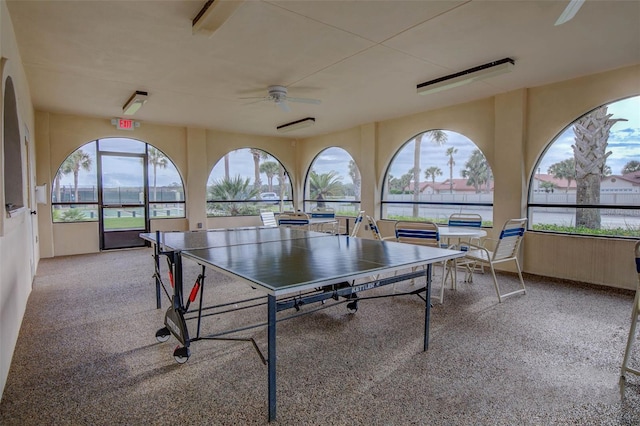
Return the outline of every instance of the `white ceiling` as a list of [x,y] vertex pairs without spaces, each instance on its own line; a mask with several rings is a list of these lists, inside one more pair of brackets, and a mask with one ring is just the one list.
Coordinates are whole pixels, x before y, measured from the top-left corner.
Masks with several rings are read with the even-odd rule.
[[[560,26],[553,25],[569,2],[564,0],[455,1],[451,0],[268,1],[246,0],[213,35],[192,34],[192,21],[206,0],[148,1],[45,1],[7,0],[35,107],[41,110],[110,118],[122,116],[122,105],[136,89],[149,92],[148,102],[134,117],[137,121],[210,128],[256,135],[277,135],[276,126],[310,116],[316,118],[316,126],[286,134],[291,137],[306,137],[491,96],[498,93],[555,82],[640,63],[640,0],[587,1],[572,20]],[[506,57],[516,60],[514,72],[431,95],[417,95],[416,84]],[[322,99],[321,105],[290,103],[291,112],[284,112],[273,103],[244,100],[240,97],[266,96],[269,85],[286,85],[290,96]]]

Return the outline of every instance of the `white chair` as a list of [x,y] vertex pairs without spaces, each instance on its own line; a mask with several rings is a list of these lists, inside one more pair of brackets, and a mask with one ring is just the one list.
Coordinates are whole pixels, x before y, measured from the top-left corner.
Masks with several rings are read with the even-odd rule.
[[268,227],[277,227],[278,225],[273,211],[261,211],[260,214],[261,220],[263,224],[263,226]]
[[361,210],[356,217],[354,223],[352,230],[351,228],[350,236],[353,237],[357,237],[358,235],[359,229],[363,220],[365,215],[365,211]]
[[[338,222],[335,216],[335,210],[331,208],[319,208],[317,207],[312,210],[310,214],[311,224],[316,231],[329,233],[336,234],[338,230]],[[318,222],[314,224],[313,221],[315,218]]]
[[[410,222],[398,221],[395,226],[395,236],[397,242],[427,246],[440,248],[440,241],[438,227],[435,223],[427,221],[423,222]],[[438,262],[443,266],[442,280],[439,297],[433,295],[430,297],[439,299],[439,303],[443,303],[446,273],[448,262]]]
[[[506,297],[517,294],[526,294],[526,290],[519,262],[517,257],[520,245],[524,235],[527,218],[520,218],[518,219],[512,219],[506,222],[502,230],[498,242],[487,238],[486,241],[494,241],[495,247],[493,251],[475,244],[469,242],[469,249],[465,257],[470,260],[490,267],[496,291],[500,303]],[[521,286],[519,289],[505,294],[501,294],[495,272],[494,265],[511,261],[515,262]],[[466,280],[471,283],[473,279],[471,270],[470,275]]]
[[[448,227],[457,227],[480,228],[482,227],[482,216],[475,213],[452,213],[448,219]],[[473,272],[473,270],[477,270],[482,273],[484,273],[484,265],[474,262],[467,258],[466,258],[456,260],[457,267],[465,268],[465,279],[469,278]],[[455,249],[467,252],[470,246],[466,243],[472,243],[479,246],[483,246],[481,238],[468,238],[463,241],[458,240],[456,243]],[[446,248],[455,248],[450,246]],[[451,244],[450,240],[447,244]]]
[[621,369],[621,376],[623,379],[626,372],[632,373],[636,375],[640,375],[640,370],[628,366],[632,349],[636,339],[636,328],[640,319],[640,241],[638,241],[635,246],[635,259],[636,269],[638,276],[638,281],[632,310],[631,325],[628,338],[625,352]]
[[310,228],[310,219],[308,214],[299,212],[297,213],[283,213],[278,216],[277,220],[278,226],[281,226],[309,230]]
[[393,236],[383,237],[380,232],[376,221],[372,216],[366,215],[367,220],[369,228],[372,233],[373,238],[377,240],[395,240],[395,236]]

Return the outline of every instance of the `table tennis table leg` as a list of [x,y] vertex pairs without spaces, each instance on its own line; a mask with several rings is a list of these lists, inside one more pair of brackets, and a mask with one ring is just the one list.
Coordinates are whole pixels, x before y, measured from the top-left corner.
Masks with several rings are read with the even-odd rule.
[[161,298],[161,280],[159,275],[160,267],[160,259],[159,246],[158,243],[154,244],[154,254],[155,270],[156,274],[155,275],[156,297],[156,301],[157,309],[161,309],[162,305]]
[[269,412],[268,417],[269,422],[275,420],[276,416],[276,297],[273,295],[268,295],[268,408]]
[[432,268],[432,264],[428,264],[425,272],[426,276],[426,286],[425,319],[425,323],[424,346],[424,351],[428,351],[429,337],[429,329],[431,302],[431,290]]

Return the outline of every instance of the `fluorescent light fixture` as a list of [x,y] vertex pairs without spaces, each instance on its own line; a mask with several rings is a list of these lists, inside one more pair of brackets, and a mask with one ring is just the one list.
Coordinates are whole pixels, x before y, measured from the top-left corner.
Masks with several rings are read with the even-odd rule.
[[295,121],[281,125],[276,128],[278,132],[283,133],[305,128],[313,126],[315,123],[315,118],[311,117],[308,117],[303,119]]
[[128,100],[123,107],[123,115],[133,115],[146,103],[148,94],[147,92],[140,91],[136,91]]
[[515,63],[514,59],[508,58],[503,59],[472,68],[453,74],[432,80],[417,85],[417,93],[423,95],[430,94],[457,87],[462,85],[496,76],[511,71]]
[[243,4],[244,0],[207,0],[203,7],[192,21],[192,34],[200,33],[210,36],[224,24],[236,11],[239,7]]
[[573,18],[582,6],[585,0],[571,0],[554,25],[557,26],[565,23]]

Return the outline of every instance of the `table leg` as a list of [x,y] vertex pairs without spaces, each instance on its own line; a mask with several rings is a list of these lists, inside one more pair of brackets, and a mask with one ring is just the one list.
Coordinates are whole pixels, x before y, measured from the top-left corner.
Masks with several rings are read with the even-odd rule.
[[426,270],[426,289],[425,316],[424,347],[424,351],[428,351],[429,337],[429,324],[430,320],[431,298],[431,292],[432,264],[428,264]]
[[268,409],[269,411],[268,420],[272,421],[276,419],[276,297],[273,295],[268,295]]
[[155,273],[156,299],[156,303],[157,309],[161,309],[162,305],[161,298],[161,279],[159,275],[160,273],[160,259],[159,246],[157,242],[154,245],[154,251]]

